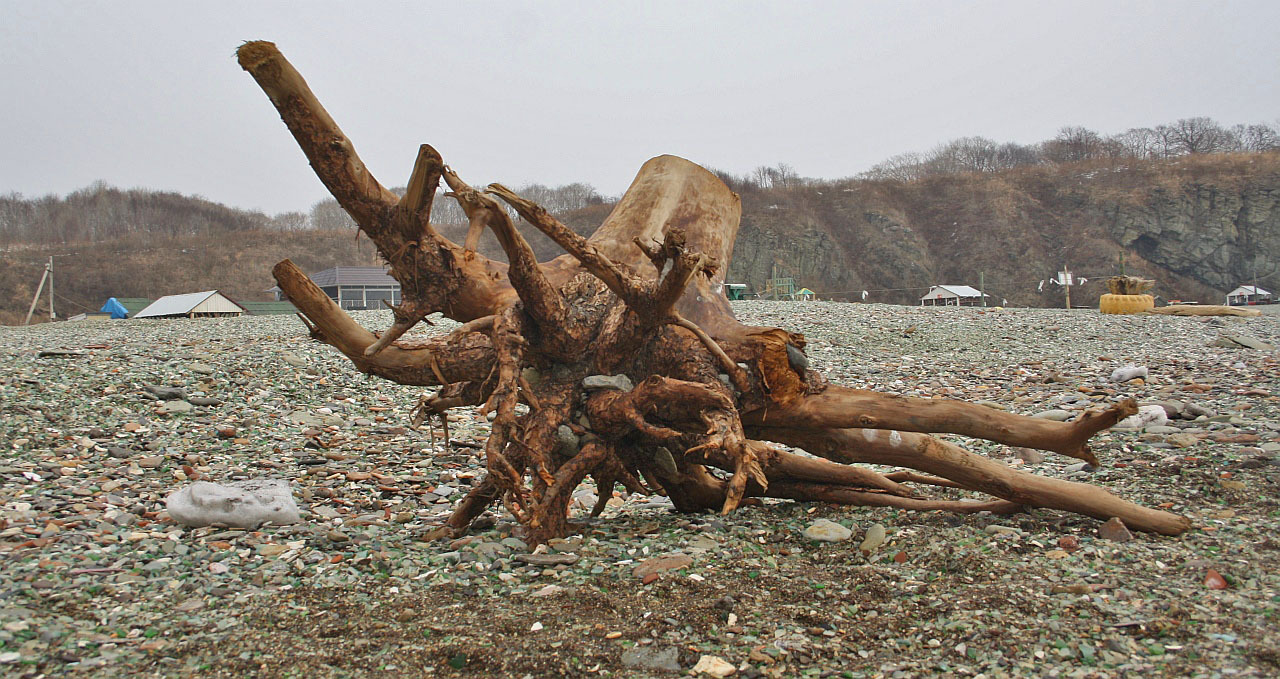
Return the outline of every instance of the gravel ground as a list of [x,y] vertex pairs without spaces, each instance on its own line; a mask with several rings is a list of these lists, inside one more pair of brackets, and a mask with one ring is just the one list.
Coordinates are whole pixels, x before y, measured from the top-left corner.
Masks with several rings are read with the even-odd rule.
[[[698,668],[709,676],[1106,676],[1142,673],[1170,676],[1275,676],[1280,670],[1279,505],[1280,368],[1273,350],[1238,344],[1280,341],[1280,318],[1107,317],[1089,311],[938,309],[856,304],[744,302],[735,307],[745,322],[804,330],[811,365],[838,383],[910,395],[960,398],[1026,414],[1068,418],[1087,406],[1132,396],[1178,415],[1162,425],[1103,434],[1094,443],[1105,466],[1095,471],[1067,458],[968,440],[971,449],[1040,474],[1095,482],[1133,500],[1191,516],[1196,528],[1179,538],[1100,533],[1100,521],[1044,510],[1006,517],[964,516],[770,502],[725,516],[673,514],[662,498],[619,497],[583,532],[532,555],[505,514],[486,515],[483,528],[455,542],[426,539],[483,469],[475,454],[488,425],[469,408],[454,412],[452,447],[407,423],[419,391],[359,375],[336,351],[308,341],[294,317],[66,323],[0,330],[0,446],[0,673],[13,676],[656,676]],[[163,498],[192,480],[291,479],[304,521],[254,530],[184,529],[167,517]],[[809,540],[804,531],[824,518],[852,529],[835,543]],[[1113,369],[1145,365],[1147,379],[1112,383]],[[386,312],[360,312],[357,319],[373,328],[390,323]],[[594,503],[593,488],[583,487],[580,504]]]

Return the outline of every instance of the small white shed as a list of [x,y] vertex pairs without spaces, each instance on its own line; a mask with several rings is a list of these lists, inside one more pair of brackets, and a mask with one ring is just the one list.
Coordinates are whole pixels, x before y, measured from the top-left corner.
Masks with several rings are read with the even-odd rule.
[[1228,293],[1227,298],[1228,305],[1235,306],[1239,306],[1255,304],[1268,304],[1272,303],[1273,299],[1272,293],[1255,286],[1243,285]]
[[920,300],[920,306],[978,306],[982,304],[983,293],[971,287],[962,285],[935,285]]
[[217,290],[161,297],[136,314],[133,318],[214,317],[237,316],[245,314],[247,309],[218,292]]
[[732,283],[724,283],[724,291],[728,300],[740,300],[745,299],[749,291],[748,284]]

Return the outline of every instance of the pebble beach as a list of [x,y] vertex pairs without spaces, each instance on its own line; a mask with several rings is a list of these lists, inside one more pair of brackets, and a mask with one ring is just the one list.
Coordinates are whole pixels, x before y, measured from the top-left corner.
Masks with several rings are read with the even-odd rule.
[[[338,351],[310,340],[294,316],[67,322],[0,331],[0,668],[3,676],[620,676],[864,677],[957,676],[1273,676],[1280,671],[1280,337],[1280,317],[1106,316],[1090,310],[968,308],[750,301],[733,303],[741,321],[804,332],[809,365],[833,383],[909,396],[960,399],[1007,411],[1062,420],[1126,397],[1157,408],[1159,417],[1103,433],[1092,441],[1100,469],[1057,455],[944,435],[968,449],[1033,473],[1097,484],[1129,500],[1189,516],[1195,527],[1179,538],[1133,533],[1090,518],[1041,509],[1007,516],[945,514],[767,501],[726,516],[674,514],[667,500],[581,486],[574,506],[585,515],[601,491],[614,494],[605,513],[577,534],[531,551],[507,513],[495,506],[465,538],[440,541],[436,530],[485,469],[480,453],[489,421],[470,407],[451,410],[449,436],[410,424],[409,413],[423,391],[360,374]],[[244,529],[181,526],[168,515],[165,498],[197,479],[222,483],[254,479],[287,480],[302,517],[298,523]],[[390,325],[389,311],[352,314],[373,330]],[[414,333],[447,333],[455,324],[441,320]]]

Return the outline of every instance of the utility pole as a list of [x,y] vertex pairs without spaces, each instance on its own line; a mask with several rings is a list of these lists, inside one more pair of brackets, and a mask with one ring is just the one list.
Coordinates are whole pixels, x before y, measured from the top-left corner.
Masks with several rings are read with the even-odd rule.
[[35,308],[38,302],[46,281],[50,275],[51,261],[42,274],[42,276],[36,292],[34,296],[27,315],[23,325],[29,325],[32,316]]
[[1066,309],[1070,310],[1071,306],[1070,295],[1070,289],[1072,282],[1071,272],[1066,264],[1064,262],[1063,273],[1063,285],[1065,293],[1065,299]]
[[[1253,270],[1253,296],[1255,301],[1260,300],[1260,295],[1257,284],[1258,282],[1257,270],[1258,270],[1257,260],[1255,259]],[[1246,303],[1250,297],[1246,296]]]
[[981,302],[983,307],[987,306],[986,302],[985,285],[985,272],[980,270],[980,288]]
[[54,308],[54,286],[53,273],[54,257],[50,256],[47,270],[48,272],[49,296],[49,310],[50,322],[56,319]]

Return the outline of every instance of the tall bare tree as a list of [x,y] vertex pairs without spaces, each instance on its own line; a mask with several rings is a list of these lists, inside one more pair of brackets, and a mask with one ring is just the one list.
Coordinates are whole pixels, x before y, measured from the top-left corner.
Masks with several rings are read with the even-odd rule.
[[1161,126],[1158,130],[1170,155],[1215,153],[1229,150],[1232,144],[1231,134],[1215,121],[1207,117],[1183,118],[1171,125]]
[[1098,133],[1085,127],[1075,126],[1068,126],[1060,129],[1057,135],[1051,140],[1044,144],[1044,155],[1047,160],[1057,163],[1085,161],[1097,158],[1104,157],[1104,140]]

